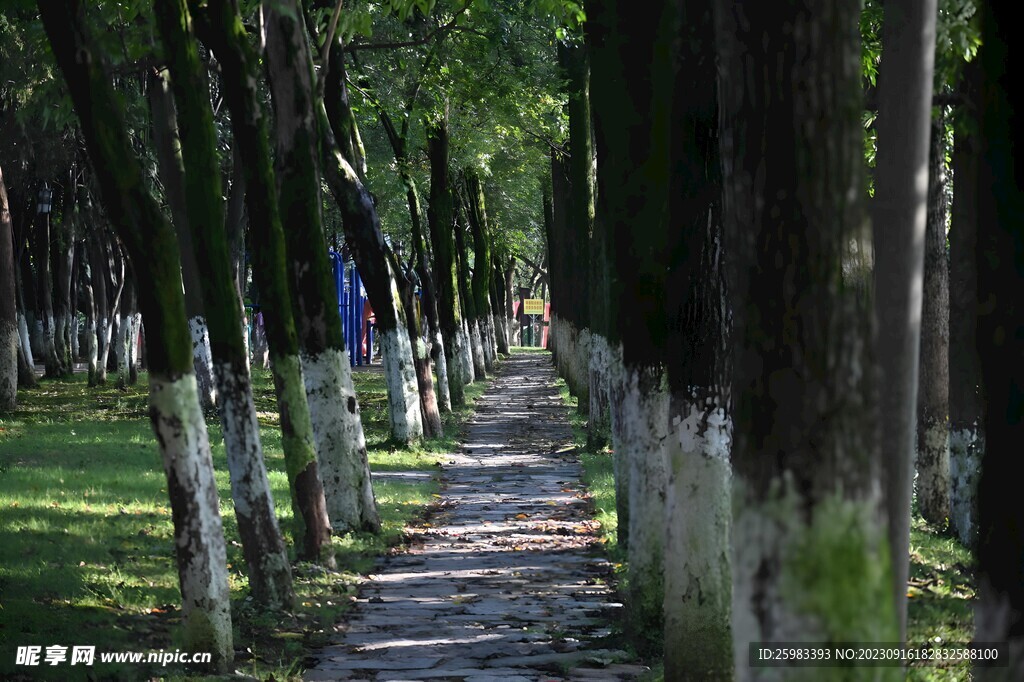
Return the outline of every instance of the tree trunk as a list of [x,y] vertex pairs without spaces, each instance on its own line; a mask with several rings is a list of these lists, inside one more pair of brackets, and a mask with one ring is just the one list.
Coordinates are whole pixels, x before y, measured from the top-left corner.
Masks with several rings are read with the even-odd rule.
[[[465,229],[465,225],[457,220],[454,233],[459,277],[460,297],[463,307],[464,325],[468,341],[469,357],[472,363],[469,369],[470,383],[476,380],[485,380],[487,371],[480,331],[475,293],[472,287],[472,278],[469,268]],[[469,206],[466,199],[463,195],[460,202],[462,216],[468,225]]]
[[213,49],[222,67],[225,99],[231,112],[232,133],[241,157],[247,191],[245,195],[250,222],[254,280],[260,292],[260,305],[272,361],[271,365],[279,411],[284,455],[294,519],[294,538],[301,557],[307,560],[330,559],[322,556],[330,540],[330,524],[302,372],[285,264],[286,254],[265,120],[257,87],[260,75],[258,63],[234,4],[229,0],[212,0],[206,11],[194,17],[203,42]]
[[88,257],[89,249],[84,241],[79,247],[78,261],[80,265],[78,272],[80,280],[80,285],[85,301],[85,361],[89,386],[96,386],[98,341],[97,332],[96,299],[93,288],[92,267]]
[[470,285],[474,303],[476,325],[480,336],[481,351],[483,356],[483,365],[485,372],[494,372],[494,355],[491,343],[490,315],[490,306],[491,250],[483,189],[478,175],[474,172],[468,172],[465,177],[466,203],[466,213],[473,240],[474,266]]
[[51,250],[54,278],[54,348],[58,362],[60,374],[64,376],[71,376],[73,372],[73,363],[71,337],[72,287],[72,276],[74,268],[74,255],[76,238],[77,192],[76,184],[77,174],[74,165],[67,174],[69,180],[63,204],[61,221],[54,230]]
[[3,175],[0,168],[0,413],[15,410],[17,403],[18,375],[18,351],[19,337],[15,275],[15,257],[13,227]]
[[61,363],[56,351],[56,336],[53,300],[53,285],[52,264],[50,256],[51,238],[51,217],[49,213],[38,213],[36,217],[36,250],[35,257],[39,319],[42,324],[42,351],[46,378],[60,378],[63,373]]
[[120,389],[126,388],[129,384],[129,359],[131,334],[130,330],[134,313],[136,290],[137,289],[130,268],[125,279],[125,286],[120,308],[114,347],[116,362],[116,372],[117,376],[115,386]]
[[174,537],[183,603],[184,649],[212,653],[215,668],[222,672],[230,671],[233,657],[230,605],[224,537],[206,427],[200,407],[191,356],[174,232],[145,186],[143,170],[132,149],[123,115],[104,69],[88,40],[82,7],[73,1],[39,3],[46,33],[73,99],[93,167],[105,169],[98,178],[108,216],[125,242],[136,265],[141,307],[147,319],[150,369],[150,417],[163,458],[174,525]]
[[430,202],[428,209],[428,219],[437,280],[439,322],[442,335],[451,404],[454,408],[465,404],[464,386],[465,380],[461,366],[462,347],[460,303],[457,282],[458,275],[454,239],[455,220],[454,203],[450,181],[448,128],[446,111],[442,118],[426,125],[427,146],[431,172]]
[[94,228],[93,233],[88,241],[89,257],[91,269],[90,277],[96,305],[97,339],[97,356],[95,372],[90,374],[89,381],[90,386],[105,384],[107,378],[106,361],[109,345],[109,321],[110,311],[108,305],[107,278],[107,265],[106,250],[104,246],[105,237],[101,234],[98,228]]
[[885,4],[882,41],[882,57],[878,89],[879,112],[876,125],[878,133],[874,197],[871,206],[875,251],[874,279],[878,333],[875,345],[882,375],[886,378],[885,389],[880,392],[880,439],[884,473],[884,496],[889,525],[889,553],[893,564],[892,591],[897,609],[900,641],[906,638],[906,583],[909,573],[909,540],[915,423],[917,399],[927,187],[928,142],[935,43],[936,0],[894,0]]
[[182,265],[182,274],[196,376],[204,409],[213,408],[217,403],[217,389],[213,371],[209,333],[204,310],[199,268],[194,247],[185,192],[185,171],[174,106],[165,72],[153,70],[149,75],[149,100],[152,122],[152,129],[160,175],[176,232]]
[[[424,437],[435,438],[443,435],[443,427],[433,385],[433,377],[429,353],[421,330],[419,317],[416,311],[415,278],[411,262],[397,285],[406,314],[407,330],[413,345],[415,368],[420,400],[420,407],[424,430]],[[402,273],[402,265],[397,257],[393,257],[392,270],[397,273]]]
[[670,202],[670,221],[682,229],[670,232],[667,251],[670,263],[666,289],[668,332],[666,357],[670,394],[665,521],[665,679],[726,680],[733,677],[730,549],[732,416],[730,410],[730,321],[722,240],[722,185],[715,69],[713,2],[709,0],[685,0],[682,5],[686,21],[679,24],[681,41],[692,48],[677,54],[672,122],[673,187]]
[[[723,224],[735,328],[733,390],[734,399],[732,569],[732,619],[735,669],[738,679],[776,679],[773,669],[750,667],[748,655],[751,642],[810,641],[889,641],[897,635],[880,497],[870,263],[871,240],[865,208],[859,20],[860,2],[841,0],[806,5],[751,5],[733,0],[718,0],[715,7],[724,199]],[[849,679],[891,679],[903,676],[894,669],[851,670]]]
[[[287,552],[279,529],[262,450],[246,351],[240,326],[241,306],[232,272],[222,195],[216,133],[206,79],[184,0],[157,5],[158,25],[173,77],[174,99],[183,122],[181,137],[188,219],[203,298],[203,309],[209,312],[211,344],[234,507],[247,566],[251,591],[256,602],[273,609],[289,609],[294,601],[291,572]],[[166,81],[151,85],[166,88]]]
[[[324,107],[313,100],[311,56],[297,1],[263,6],[268,16],[268,72],[274,107],[277,145],[276,164],[280,216],[286,221],[285,240],[293,306],[296,311],[302,362],[314,432],[332,527],[337,531],[362,530],[379,533],[380,523],[372,488],[363,432],[347,354],[321,219],[320,173],[317,162],[318,146],[317,118]],[[408,431],[394,434],[412,441],[422,435],[414,375],[412,379],[412,395],[414,420],[410,420]],[[397,332],[382,334],[382,349]],[[411,358],[404,365],[411,376]],[[386,313],[375,309],[379,321]],[[352,218],[342,214],[347,224]]]
[[955,134],[952,158],[954,185],[951,229],[949,234],[950,250],[950,333],[949,362],[950,472],[951,480],[950,523],[961,543],[970,548],[976,547],[978,514],[977,488],[981,457],[984,450],[983,409],[980,392],[981,374],[976,343],[977,303],[977,267],[975,261],[978,232],[978,171],[980,144],[977,139],[978,125],[977,108],[979,104],[978,92],[979,60],[975,59],[965,69],[963,89],[967,92],[968,106],[960,108],[961,120]]
[[920,360],[917,413],[917,499],[921,516],[931,524],[945,528],[950,515],[949,406],[949,286],[946,234],[947,225],[944,117],[940,116],[931,123],[927,222],[926,223],[921,324]]
[[975,606],[975,642],[1007,642],[1008,656],[1000,667],[975,667],[973,677],[981,682],[1007,682],[1024,679],[1024,532],[1024,506],[1020,502],[1021,461],[1019,444],[1024,442],[1024,300],[1020,284],[1024,275],[1024,226],[1019,219],[1024,212],[1024,195],[1018,157],[1024,141],[1019,123],[1022,112],[1015,76],[1024,64],[1024,48],[1012,28],[1010,8],[994,3],[982,6],[982,37],[981,142],[983,150],[979,173],[978,281],[978,312],[977,343],[982,369],[985,447],[978,490],[978,596]]

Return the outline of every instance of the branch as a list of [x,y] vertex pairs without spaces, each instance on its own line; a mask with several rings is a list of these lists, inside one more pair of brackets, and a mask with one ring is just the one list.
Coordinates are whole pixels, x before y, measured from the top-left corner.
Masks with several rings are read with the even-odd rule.
[[328,28],[326,38],[321,49],[320,62],[320,69],[318,75],[316,91],[321,98],[323,97],[325,78],[327,72],[329,56],[343,5],[344,0],[337,0]]
[[467,11],[472,3],[472,0],[468,0],[453,16],[449,22],[436,28],[426,35],[418,39],[406,41],[402,41],[379,43],[350,43],[345,47],[346,51],[354,52],[360,50],[395,49],[418,46],[423,45],[431,41],[436,35],[446,33],[454,29],[459,17]]

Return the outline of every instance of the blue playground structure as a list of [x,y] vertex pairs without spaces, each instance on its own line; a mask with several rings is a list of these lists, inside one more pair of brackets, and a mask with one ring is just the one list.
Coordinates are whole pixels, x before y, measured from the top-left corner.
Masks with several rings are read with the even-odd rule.
[[372,357],[373,339],[373,325],[367,320],[367,341],[365,358],[362,352],[362,327],[365,308],[369,303],[358,272],[353,261],[345,261],[340,253],[330,248],[329,254],[332,263],[339,313],[341,317],[346,349],[348,350],[351,366],[369,365]]

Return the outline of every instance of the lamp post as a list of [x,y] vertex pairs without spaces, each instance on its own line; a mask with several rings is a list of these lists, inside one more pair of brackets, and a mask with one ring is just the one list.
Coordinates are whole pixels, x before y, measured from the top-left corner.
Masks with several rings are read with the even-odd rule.
[[52,197],[53,191],[45,180],[39,191],[38,196],[37,213],[45,215],[50,214],[52,207]]

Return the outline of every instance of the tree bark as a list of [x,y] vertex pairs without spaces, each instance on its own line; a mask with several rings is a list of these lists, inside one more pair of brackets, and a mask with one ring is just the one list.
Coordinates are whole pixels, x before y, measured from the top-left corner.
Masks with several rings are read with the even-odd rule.
[[[273,609],[289,609],[294,602],[291,571],[286,548],[279,529],[262,450],[247,357],[241,329],[241,305],[232,271],[222,195],[216,133],[205,74],[191,26],[192,22],[184,0],[157,5],[157,22],[173,78],[174,99],[183,122],[181,137],[187,219],[198,269],[204,310],[209,312],[209,331],[232,494],[252,595],[257,603]],[[153,83],[153,87],[166,87],[166,83]]]
[[885,390],[880,391],[880,440],[884,473],[884,496],[889,526],[889,553],[893,563],[892,586],[899,622],[899,638],[906,639],[906,584],[909,573],[909,543],[915,422],[917,400],[928,162],[928,126],[930,119],[935,44],[936,0],[894,0],[886,3],[882,40],[882,62],[879,70],[876,167],[874,179],[875,194],[871,207],[874,240],[876,308],[878,333],[875,345],[881,373],[886,379]]
[[85,300],[85,361],[89,386],[96,386],[98,341],[97,332],[96,298],[94,292],[91,264],[89,260],[88,237],[87,241],[80,244],[78,260],[80,264],[79,271],[80,286]]
[[1024,533],[1024,505],[1020,504],[1021,460],[1019,443],[1024,442],[1024,296],[1019,285],[1024,275],[1024,226],[1019,220],[1024,211],[1024,194],[1018,156],[1024,140],[1019,122],[1022,114],[1016,77],[1024,63],[1024,47],[1012,29],[1010,8],[994,3],[982,6],[982,48],[981,129],[982,159],[979,172],[978,282],[978,312],[977,343],[982,369],[985,447],[978,490],[978,596],[975,606],[975,642],[1007,642],[1008,654],[1005,667],[975,667],[973,677],[981,682],[1024,680]]
[[944,118],[940,116],[931,122],[928,202],[925,241],[917,418],[917,493],[918,507],[923,518],[932,524],[945,529],[950,515],[949,394],[949,277],[946,243],[946,227],[947,223]]
[[[380,521],[372,488],[364,436],[344,342],[335,289],[322,225],[317,120],[324,107],[313,100],[311,56],[297,1],[264,5],[268,20],[268,72],[275,113],[276,166],[280,215],[287,225],[285,240],[293,306],[296,311],[302,362],[312,422],[332,527],[337,531],[362,530],[379,533]],[[418,432],[411,425],[405,435],[407,440],[422,436],[414,377],[412,377],[413,411]],[[382,347],[387,344],[388,334],[383,334]],[[411,360],[405,365],[412,375]],[[379,321],[384,313],[376,310]]]
[[0,413],[14,410],[17,405],[18,373],[18,355],[19,333],[16,301],[14,233],[6,188],[1,168],[0,171]]
[[184,646],[187,650],[211,652],[216,670],[229,671],[233,657],[231,621],[225,545],[206,427],[200,407],[192,365],[175,236],[146,187],[142,167],[134,155],[118,100],[87,36],[83,8],[76,0],[43,2],[39,6],[48,39],[72,97],[93,167],[105,169],[98,177],[107,215],[125,242],[138,268],[140,303],[147,320],[150,370],[150,417],[163,458],[171,506],[184,618]]
[[470,284],[476,314],[475,319],[480,338],[485,372],[494,371],[494,357],[493,348],[490,342],[491,335],[490,322],[491,318],[490,309],[491,250],[483,188],[478,175],[474,172],[468,172],[465,176],[466,204],[467,221],[473,238],[474,267]]
[[196,28],[204,42],[212,48],[222,67],[225,99],[230,110],[233,138],[241,156],[247,190],[245,195],[251,234],[254,280],[260,292],[260,305],[269,349],[280,418],[283,448],[294,518],[294,537],[300,556],[308,560],[332,559],[323,555],[329,543],[331,526],[317,456],[316,445],[304,383],[287,276],[285,239],[279,211],[271,154],[258,85],[260,76],[257,56],[252,50],[234,0],[212,0],[205,11],[195,15]]
[[56,337],[53,293],[54,295],[52,264],[50,256],[51,244],[51,215],[47,213],[37,213],[35,221],[35,247],[36,284],[39,320],[42,324],[42,351],[46,378],[60,378],[63,374],[61,363],[56,351]]
[[464,384],[465,380],[461,368],[462,343],[461,330],[461,319],[454,238],[455,221],[453,196],[450,182],[449,145],[446,111],[443,117],[426,125],[427,144],[431,176],[430,199],[428,209],[428,220],[436,275],[438,312],[451,404],[454,408],[465,404]]
[[[881,514],[870,261],[871,238],[865,207],[859,17],[858,0],[835,0],[807,5],[750,4],[731,0],[718,0],[715,6],[723,188],[723,223],[735,333],[732,395],[734,401],[732,559],[732,621],[735,676],[739,679],[775,679],[774,670],[749,666],[749,645],[753,642],[808,641],[890,641],[897,636],[885,528]],[[903,676],[897,669],[862,669],[850,679],[894,679]]]
[[458,192],[459,202],[454,234],[455,238],[458,278],[464,325],[468,339],[469,356],[471,360],[471,366],[468,372],[472,381],[486,379],[487,372],[480,332],[476,297],[472,285],[472,276],[469,269],[466,230],[469,226],[470,220],[469,216],[470,212],[469,201],[466,195],[468,191],[463,182]]
[[77,174],[73,165],[67,174],[68,182],[63,203],[61,219],[53,231],[53,237],[51,247],[51,259],[53,266],[54,290],[54,349],[57,359],[60,375],[66,377],[71,376],[73,372],[73,363],[71,337],[72,283],[72,276],[74,268],[74,249],[76,238],[77,190],[76,186]]
[[971,549],[977,545],[977,488],[981,457],[984,450],[983,407],[980,388],[981,372],[976,343],[977,308],[977,267],[975,261],[978,233],[978,179],[980,150],[977,109],[980,103],[978,96],[978,59],[965,66],[964,85],[969,104],[960,110],[961,117],[955,133],[952,160],[954,183],[951,230],[949,234],[950,250],[950,303],[949,390],[951,502],[950,523],[960,542]]
[[217,403],[217,391],[208,326],[204,310],[199,268],[190,225],[185,189],[185,171],[175,109],[169,83],[164,71],[152,70],[149,75],[148,91],[153,134],[159,171],[176,233],[181,257],[186,307],[191,337],[195,371],[203,409],[213,408]]

